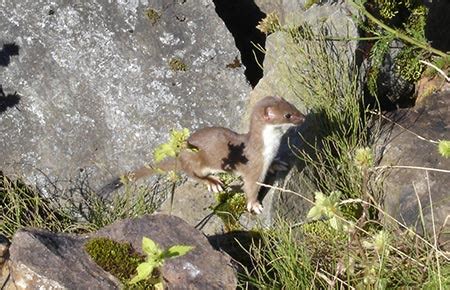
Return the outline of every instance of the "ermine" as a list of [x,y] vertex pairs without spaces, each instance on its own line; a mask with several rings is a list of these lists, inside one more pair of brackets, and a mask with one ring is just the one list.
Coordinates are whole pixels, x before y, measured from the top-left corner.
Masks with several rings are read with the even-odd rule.
[[[278,151],[282,136],[290,127],[302,124],[305,118],[296,107],[281,97],[275,96],[270,96],[262,99],[255,104],[250,117],[250,127],[248,133],[239,134],[229,129],[221,127],[207,127],[194,132],[187,140],[189,148],[193,148],[197,150],[183,150],[177,158],[168,158],[159,163],[152,166],[146,166],[125,175],[130,179],[134,180],[154,174],[159,170],[169,171],[176,170],[182,171],[190,177],[206,184],[209,190],[217,192],[222,190],[222,182],[211,174],[222,172],[231,172],[241,177],[244,183],[243,187],[247,200],[247,210],[258,214],[262,212],[262,206],[258,200],[258,194],[260,187],[256,182],[263,182],[268,170]],[[119,178],[103,188],[110,191],[123,185]]]

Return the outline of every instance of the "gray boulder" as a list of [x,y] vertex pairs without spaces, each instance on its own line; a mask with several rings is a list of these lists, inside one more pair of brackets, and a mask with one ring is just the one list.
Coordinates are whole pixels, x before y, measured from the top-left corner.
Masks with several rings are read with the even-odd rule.
[[204,184],[199,183],[189,180],[175,189],[173,198],[170,196],[163,202],[158,210],[158,213],[168,214],[176,216],[182,219],[192,226],[193,226],[202,231],[204,234],[209,235],[219,234],[224,232],[224,225],[221,219],[217,215],[213,214],[211,207],[215,205],[216,203],[215,193],[209,192]]
[[[307,109],[300,97],[308,91],[291,79],[288,74],[303,73],[307,75],[308,69],[315,65],[313,61],[292,48],[295,44],[285,31],[277,31],[266,38],[266,56],[263,63],[264,75],[258,84],[250,94],[250,103],[255,103],[267,94],[281,95],[296,105],[301,112],[307,114]],[[317,117],[310,116],[301,127],[288,132],[277,156],[281,160],[288,162],[293,168],[291,172],[279,173],[275,176],[269,176],[266,181],[280,187],[296,191],[300,193],[305,197],[312,199],[314,188],[313,184],[309,182],[306,172],[303,172],[304,166],[292,152],[291,147],[300,150],[310,150],[309,146],[305,146],[304,140],[311,144],[317,142]],[[309,24],[313,29],[326,28],[330,36],[339,38],[346,37],[355,38],[359,37],[357,24],[350,14],[348,5],[344,3],[328,3],[321,5],[315,5],[305,11],[300,7],[296,10],[290,10],[290,13],[297,13],[302,16],[285,24],[294,26],[303,23]],[[310,206],[303,198],[291,193],[282,192],[278,190],[267,190],[263,199],[264,213],[258,217],[243,217],[242,223],[251,228],[256,222],[268,226],[274,222],[277,216],[282,216],[290,220],[297,221],[304,219]],[[350,67],[357,62],[356,58],[357,42],[353,41],[344,42],[328,43],[329,55],[342,64],[342,69],[337,74],[349,73],[345,67]],[[340,79],[341,75],[336,75],[336,79]]]
[[0,3],[0,77],[2,89],[0,117],[1,155],[0,167],[7,175],[12,173],[26,176],[31,183],[40,185],[47,182],[63,181],[77,177],[80,169],[90,169],[85,172],[97,186],[105,181],[107,172],[115,176],[151,160],[152,148],[166,140],[170,129],[185,127],[193,129],[209,125],[218,125],[237,128],[245,106],[246,93],[251,89],[244,76],[244,67],[231,65],[241,58],[232,36],[221,19],[217,15],[212,1],[109,1],[105,0],[83,1],[29,1],[8,1]]
[[188,225],[182,220],[174,216],[160,215],[153,215],[131,220],[123,220],[100,230],[89,236],[79,236],[63,234],[57,234],[42,230],[28,229],[19,231],[13,236],[7,270],[9,275],[0,275],[0,278],[5,278],[8,289],[120,289],[121,285],[117,279],[99,267],[84,250],[84,245],[89,238],[98,237],[107,237],[122,242],[128,242],[132,244],[133,248],[142,253],[141,245],[143,236],[149,237],[164,248],[179,244],[190,245],[196,247],[186,255],[172,259],[166,261],[161,272],[164,278],[165,284],[169,289],[235,289],[237,285],[235,271],[230,265],[230,257],[213,249],[204,235]]
[[[450,159],[442,157],[438,152],[437,144],[418,138],[416,134],[433,141],[450,139],[449,131],[450,117],[450,89],[447,85],[447,89],[424,99],[413,108],[400,110],[388,115],[391,120],[397,122],[400,126],[387,122],[384,126],[384,131],[379,146],[382,150],[382,157],[380,166],[408,166],[450,170]],[[450,211],[450,175],[444,172],[430,171],[414,168],[386,168],[386,176],[383,182],[383,188],[385,193],[384,206],[387,212],[408,227],[416,227],[418,231],[423,234],[420,215],[422,210],[425,224],[425,229],[428,235],[433,235],[432,215],[434,215],[434,222],[437,231],[443,233],[439,236],[441,244],[450,239],[450,222],[445,223]],[[445,246],[449,248],[450,244]]]

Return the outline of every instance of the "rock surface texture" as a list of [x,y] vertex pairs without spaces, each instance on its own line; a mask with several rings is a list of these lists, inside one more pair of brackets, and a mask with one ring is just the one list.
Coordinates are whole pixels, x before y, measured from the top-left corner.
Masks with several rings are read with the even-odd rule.
[[42,230],[32,229],[19,230],[14,236],[10,249],[10,259],[9,263],[10,279],[9,284],[12,290],[14,286],[19,289],[117,289],[120,282],[93,262],[83,248],[85,239],[73,236],[62,234],[57,234]]
[[[442,157],[438,151],[437,144],[418,138],[415,134],[434,141],[450,139],[450,89],[448,85],[446,90],[428,97],[411,109],[398,110],[388,117],[401,126],[394,125],[390,122],[385,123],[384,144],[381,166],[409,166],[450,170],[450,159]],[[442,231],[440,242],[450,241],[450,222],[445,223],[450,211],[450,175],[444,172],[428,171],[417,168],[387,168],[386,177],[383,183],[385,195],[384,205],[388,213],[406,225],[413,227],[417,226],[417,230],[422,233],[420,217],[421,209],[423,212],[426,230],[429,235],[433,236],[433,217],[436,231]],[[450,249],[448,242],[445,248]]]
[[179,244],[194,246],[193,250],[184,256],[169,260],[163,266],[162,273],[169,289],[236,289],[237,281],[234,270],[230,265],[230,258],[212,248],[207,239],[201,232],[193,228],[178,217],[165,215],[155,215],[129,220],[124,220],[102,229],[95,234],[95,236],[107,237],[116,240],[124,240],[131,243],[134,248],[141,252],[142,237],[145,236],[153,240],[164,248]]
[[[84,244],[89,237],[50,233],[46,231],[34,229],[25,229],[16,233],[12,240],[9,259],[3,272],[9,271],[9,275],[1,275],[0,278],[5,278],[5,289],[120,289],[120,282],[115,278],[95,264],[84,250]],[[204,235],[199,231],[193,228],[177,217],[164,215],[154,215],[132,220],[123,220],[100,230],[90,236],[95,237],[101,236],[124,242],[130,242],[135,249],[141,252],[142,236],[149,237],[164,248],[179,244],[190,245],[196,247],[184,256],[166,261],[161,271],[168,289],[236,289],[237,281],[234,269],[229,265],[230,261],[229,257],[213,249]]]
[[151,160],[151,150],[167,138],[170,129],[185,127],[193,129],[209,125],[218,125],[237,128],[245,105],[245,98],[250,89],[244,75],[244,67],[230,65],[241,58],[233,37],[216,13],[214,3],[208,0],[196,1],[109,1],[105,0],[83,1],[0,1],[0,79],[2,88],[0,118],[0,146],[2,153],[0,168],[6,172],[25,175],[35,184],[45,183],[45,174],[53,180],[58,176],[61,180],[75,175],[80,168],[96,168],[94,175],[104,177],[108,171],[114,176]]
[[[255,103],[268,94],[281,95],[296,105],[301,112],[307,114],[307,109],[301,98],[302,88],[298,86],[294,90],[292,80],[287,77],[289,71],[296,67],[299,74],[314,65],[310,58],[306,59],[297,51],[291,49],[294,45],[286,32],[277,31],[266,38],[266,54],[263,65],[264,71],[264,76],[250,94],[250,103]],[[304,23],[311,25],[315,29],[322,27],[327,28],[328,33],[334,37],[346,37],[355,38],[359,36],[357,24],[349,13],[349,7],[344,3],[328,3],[321,5],[314,5],[305,11],[302,3],[290,1],[276,1],[271,4],[266,1],[260,1],[264,12],[269,13],[272,8],[279,15],[284,15],[282,19],[286,24],[297,25]],[[292,164],[297,163],[298,167],[287,173],[282,173],[275,177],[268,177],[275,181],[275,185],[287,189],[296,190],[308,198],[312,198],[312,187],[306,180],[302,165],[298,163],[299,159],[293,155],[291,148],[305,149],[302,140],[299,136],[300,132],[307,141],[314,142],[315,125],[312,118],[307,119],[303,125],[295,130],[290,130],[280,148],[278,156],[281,160],[286,161]],[[311,205],[306,203],[304,199],[289,193],[285,193],[272,189],[267,192],[263,201],[264,210],[256,222],[253,218],[244,217],[241,222],[250,227],[259,222],[268,226],[272,224],[279,215],[294,221],[303,220]],[[331,47],[330,55],[345,63],[351,65],[356,62],[357,41],[350,41],[337,44]]]

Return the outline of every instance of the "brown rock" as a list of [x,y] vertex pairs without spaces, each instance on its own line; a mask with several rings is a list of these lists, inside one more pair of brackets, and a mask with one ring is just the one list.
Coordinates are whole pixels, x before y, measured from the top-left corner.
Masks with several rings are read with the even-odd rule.
[[[382,155],[381,166],[407,166],[450,170],[450,161],[439,154],[437,144],[427,140],[450,140],[450,90],[446,90],[430,96],[423,100],[413,108],[409,109],[399,110],[388,116],[391,120],[395,121],[398,125],[388,122],[384,125],[385,132],[382,136],[387,139],[382,146]],[[385,195],[384,205],[387,212],[406,225],[414,227],[418,224],[417,229],[421,233],[420,216],[422,210],[425,223],[425,228],[428,234],[433,235],[432,216],[433,212],[436,231],[443,231],[439,237],[441,244],[450,239],[450,222],[444,223],[450,212],[450,197],[449,193],[450,177],[448,173],[416,168],[390,168],[386,170],[387,175],[383,183]]]
[[196,247],[186,255],[173,259],[167,260],[163,267],[162,272],[166,285],[170,289],[236,289],[237,283],[235,271],[231,266],[229,257],[213,249],[205,236],[199,231],[190,226],[180,218],[173,216],[158,214],[160,215],[145,216],[140,218],[123,220],[98,231],[94,236],[99,236],[108,237],[115,240],[130,242],[134,248],[141,252],[142,237],[147,237],[153,240],[163,248],[166,248],[178,244],[190,245]]

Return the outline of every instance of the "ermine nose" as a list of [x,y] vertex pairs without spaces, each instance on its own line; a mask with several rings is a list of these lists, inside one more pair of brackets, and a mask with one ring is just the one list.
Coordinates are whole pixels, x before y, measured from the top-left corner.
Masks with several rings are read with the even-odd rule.
[[305,116],[301,114],[297,115],[295,115],[291,117],[291,119],[293,122],[294,123],[297,125],[303,123],[305,120]]

